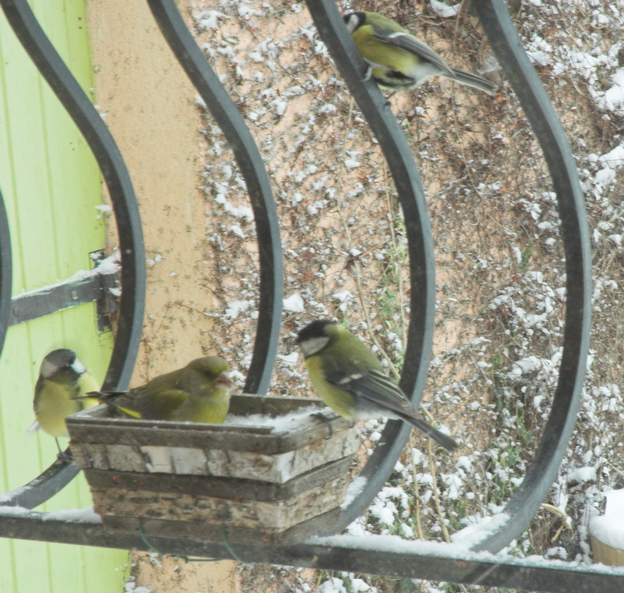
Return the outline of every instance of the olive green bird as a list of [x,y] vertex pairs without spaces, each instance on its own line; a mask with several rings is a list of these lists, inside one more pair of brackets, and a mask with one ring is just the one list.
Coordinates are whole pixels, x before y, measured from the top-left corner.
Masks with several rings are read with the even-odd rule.
[[182,368],[156,377],[144,385],[131,389],[127,392],[98,392],[90,394],[113,409],[130,418],[139,419],[200,422],[217,424],[223,423],[229,408],[231,380],[225,375],[229,365],[220,357],[209,356],[194,360]]
[[446,63],[442,57],[396,22],[380,14],[372,12],[352,12],[343,16],[344,21],[361,55],[368,65],[366,80],[373,78],[380,86],[391,89],[409,89],[419,85],[432,76],[438,75],[490,94],[495,94],[496,86],[481,76],[453,68]]
[[372,352],[355,336],[344,327],[330,320],[315,320],[299,331],[296,341],[302,351],[313,388],[324,402],[338,414],[350,420],[384,417],[394,419],[400,419],[410,423],[445,448],[451,451],[458,446],[454,439],[432,427],[425,421],[417,416],[417,410],[398,385],[384,374],[381,364]]
[[39,375],[35,388],[33,406],[36,419],[36,428],[40,428],[53,437],[67,436],[66,417],[83,409],[97,405],[97,400],[86,396],[90,392],[99,387],[97,383],[77,357],[75,351],[68,349],[57,349],[46,355],[41,364]]

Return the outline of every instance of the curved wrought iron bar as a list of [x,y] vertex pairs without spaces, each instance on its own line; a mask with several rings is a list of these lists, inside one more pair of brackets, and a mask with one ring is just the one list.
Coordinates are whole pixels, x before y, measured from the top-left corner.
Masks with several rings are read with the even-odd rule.
[[34,509],[51,498],[66,486],[80,471],[78,467],[65,458],[59,458],[38,476],[23,486],[19,487],[0,495],[0,506],[14,506],[29,509]]
[[[107,390],[124,390],[128,385],[137,355],[142,328],[145,298],[145,259],[142,232],[138,208],[132,184],[123,159],[113,138],[91,102],[60,57],[40,26],[26,0],[0,0],[0,4],[13,30],[26,51],[63,105],[87,141],[96,159],[108,188],[118,229],[121,257],[121,283],[122,291],[117,329],[113,351],[103,386]],[[27,503],[35,505],[43,503],[66,485],[78,472],[77,468],[67,461],[53,463],[46,471],[23,487],[4,496],[5,504],[14,504],[22,492],[29,491]]]
[[10,232],[6,208],[1,190],[0,190],[0,355],[1,355],[5,340],[11,313],[12,285],[12,274],[11,243]]
[[[432,334],[435,294],[433,245],[424,192],[416,164],[408,144],[384,98],[374,82],[364,80],[365,65],[349,35],[333,0],[305,0],[319,33],[380,145],[394,180],[404,217],[409,247],[411,292],[411,311],[404,362],[401,379],[401,387],[416,404],[421,399],[432,348]],[[364,490],[338,515],[319,520],[311,531],[325,533],[340,531],[364,512],[389,476],[410,434],[410,427],[401,422],[388,421],[376,448],[360,474],[367,481]]]
[[237,108],[228,95],[186,26],[173,0],[148,0],[149,6],[164,36],[178,61],[201,96],[231,146],[238,164],[245,179],[254,214],[259,252],[260,281],[259,294],[259,312],[253,353],[244,390],[249,393],[267,393],[276,353],[281,322],[283,277],[281,255],[281,244],[276,209],[268,176],[256,144]]
[[573,429],[580,404],[589,344],[591,317],[591,251],[583,198],[577,171],[566,135],[540,81],[525,52],[504,2],[497,0],[484,0],[474,5],[494,51],[506,74],[541,145],[557,196],[565,252],[567,296],[562,358],[557,386],[551,411],[538,448],[523,481],[503,509],[509,518],[477,546],[476,550],[499,551],[522,533],[528,525],[555,479]]

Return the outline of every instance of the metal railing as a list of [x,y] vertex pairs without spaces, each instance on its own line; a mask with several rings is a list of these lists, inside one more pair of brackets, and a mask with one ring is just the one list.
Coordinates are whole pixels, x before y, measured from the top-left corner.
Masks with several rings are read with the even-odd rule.
[[244,389],[248,393],[265,393],[268,388],[277,348],[281,320],[283,278],[280,237],[276,209],[268,176],[258,149],[240,113],[206,60],[183,21],[173,1],[164,0],[148,0],[149,6],[164,36],[182,67],[197,90],[231,146],[246,183],[254,215],[259,253],[260,275],[258,320],[251,362]]
[[[624,571],[606,571],[560,563],[549,567],[523,560],[477,555],[478,551],[497,552],[525,530],[556,475],[577,416],[586,361],[590,326],[591,265],[587,223],[576,169],[562,128],[534,70],[527,59],[503,1],[485,0],[474,4],[495,53],[513,87],[543,149],[558,199],[566,261],[567,295],[563,355],[554,402],[538,448],[523,481],[503,510],[509,518],[470,552],[460,557],[450,546],[446,554],[413,548],[401,550],[363,549],[347,537],[283,546],[250,545],[238,546],[178,538],[150,537],[150,544],[163,552],[304,566],[555,591],[623,591]],[[410,254],[411,313],[401,385],[415,403],[420,401],[431,351],[434,304],[433,246],[425,199],[417,168],[405,138],[376,85],[362,80],[365,67],[332,0],[305,0],[317,28],[382,149],[394,180],[405,221]],[[244,176],[254,212],[260,256],[260,308],[254,351],[245,389],[263,394],[268,385],[277,342],[281,310],[282,270],[278,225],[270,185],[258,150],[241,117],[191,36],[172,0],[147,0],[156,20],[176,56],[229,141]],[[96,113],[40,29],[25,0],[0,0],[8,20],[36,65],[62,101],[89,142],[109,186],[120,237],[130,249],[122,263],[122,319],[106,384],[124,387],[135,359],[143,308],[144,275],[140,225],[130,182],[115,144]],[[143,535],[106,528],[94,517],[78,522],[56,519],[52,514],[28,512],[21,514],[0,512],[0,536],[141,549],[148,547]],[[348,507],[311,520],[307,527],[320,534],[337,533],[363,512],[386,481],[408,437],[409,427],[390,421],[362,472],[367,485]],[[0,237],[0,323],[6,308],[6,270],[10,269],[9,244]],[[49,487],[61,470],[51,468],[32,483],[42,503]],[[15,496],[11,504],[32,508],[36,505]],[[0,339],[6,328],[0,324]]]
[[563,350],[558,382],[551,410],[534,457],[529,466],[524,479],[502,511],[509,516],[488,538],[475,547],[480,550],[499,551],[525,530],[555,479],[573,430],[581,400],[588,352],[591,323],[591,250],[584,202],[577,171],[565,133],[540,81],[525,52],[504,2],[490,0],[473,3],[496,56],[513,88],[540,144],[548,166],[557,198],[564,247],[566,275],[566,305]]
[[[63,61],[41,28],[27,2],[23,1],[2,2],[2,7],[14,32],[41,73],[70,115],[91,148],[108,188],[117,226],[121,259],[121,294],[118,323],[112,355],[103,385],[105,390],[122,390],[127,388],[136,359],[142,330],[145,296],[145,258],[140,218],[132,184],[123,159],[115,142],[100,116]],[[49,499],[67,484],[78,472],[77,467],[67,461],[57,461],[27,485],[3,496],[4,504],[33,508]]]

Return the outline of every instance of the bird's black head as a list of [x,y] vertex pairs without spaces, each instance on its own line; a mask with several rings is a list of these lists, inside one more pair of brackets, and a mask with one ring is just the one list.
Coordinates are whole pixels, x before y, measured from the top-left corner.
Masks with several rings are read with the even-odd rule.
[[336,325],[335,321],[324,319],[316,320],[310,323],[300,330],[297,335],[296,342],[298,344],[316,338],[327,337],[327,326]]
[[347,28],[350,33],[352,33],[356,30],[363,25],[366,20],[366,16],[364,12],[351,12],[343,16],[343,19]]
[[332,342],[334,333],[331,328],[337,328],[337,322],[324,319],[314,321],[310,323],[298,332],[296,342],[300,348],[305,359],[320,352]]
[[58,376],[61,374],[68,374],[77,378],[85,372],[85,368],[77,358],[76,354],[73,350],[67,349],[57,349],[47,354],[43,360],[40,369],[40,375],[47,379]]

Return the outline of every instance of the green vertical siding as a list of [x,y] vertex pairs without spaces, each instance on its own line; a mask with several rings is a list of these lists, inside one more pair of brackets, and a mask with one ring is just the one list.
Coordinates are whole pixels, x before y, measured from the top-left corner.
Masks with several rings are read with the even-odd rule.
[[[90,268],[89,254],[105,245],[105,227],[95,206],[102,202],[98,168],[84,140],[26,55],[4,18],[0,15],[0,185],[8,209],[13,251],[13,295],[65,279],[77,271]],[[0,364],[0,486],[3,491],[16,487],[31,479],[54,460],[57,451],[51,436],[26,432],[33,420],[32,405],[33,389],[42,357],[55,347],[73,348],[97,379],[103,378],[112,347],[112,335],[98,333],[94,305],[87,304],[10,328]],[[0,539],[0,593],[113,593],[121,590],[127,559],[126,552],[92,548]],[[85,90],[91,93],[92,85],[84,0],[31,0],[31,5],[48,35]],[[45,510],[88,506],[92,501],[81,476],[45,505]]]

